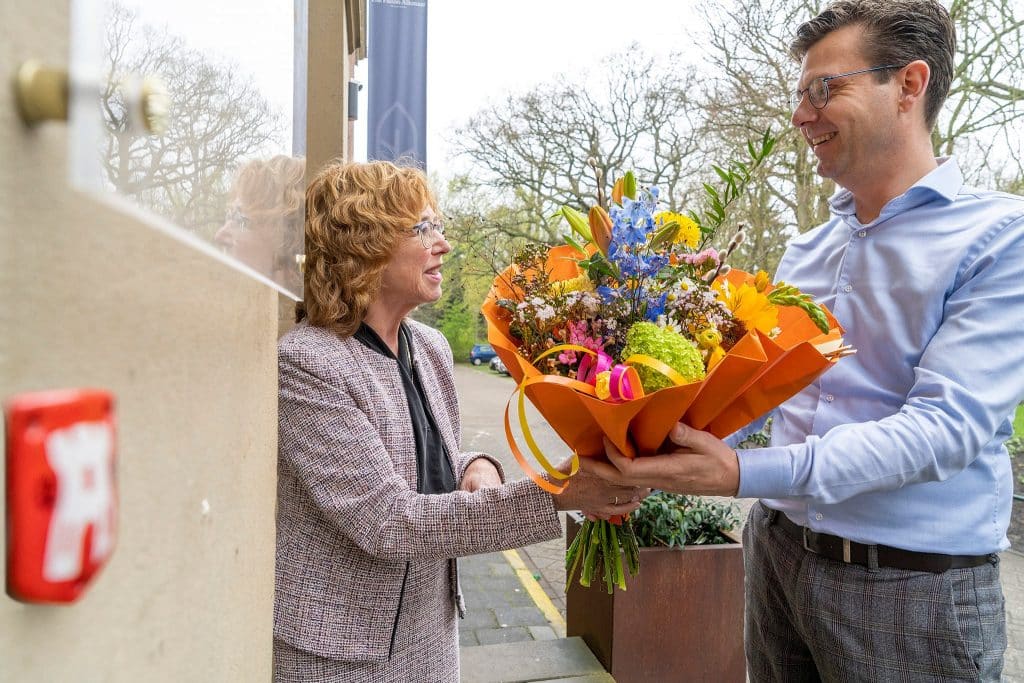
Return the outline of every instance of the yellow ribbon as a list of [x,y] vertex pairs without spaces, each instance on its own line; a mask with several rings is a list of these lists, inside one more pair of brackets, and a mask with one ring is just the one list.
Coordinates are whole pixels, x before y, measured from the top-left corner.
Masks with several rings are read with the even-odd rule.
[[661,361],[653,357],[642,354],[634,354],[624,361],[626,365],[643,365],[664,375],[677,386],[681,386],[689,383],[688,380],[672,367]]
[[[517,406],[520,426],[525,442],[536,460],[547,474],[557,480],[567,480],[576,474],[579,468],[579,455],[574,450],[570,472],[566,474],[556,469],[542,452],[533,436],[528,424],[525,406],[525,387],[539,383],[555,383],[563,385],[590,396],[598,397],[595,387],[584,382],[557,375],[542,375],[525,378],[519,383],[507,402],[504,415],[506,437],[513,455],[526,474],[542,489],[556,495],[565,491],[567,483],[559,485],[546,480],[528,461],[518,446],[511,428],[510,411],[512,400],[518,391]],[[626,360],[625,365],[643,365],[664,375],[677,386],[689,383],[681,374],[660,360],[643,354],[636,354]],[[563,351],[573,351],[596,356],[597,352],[582,346],[571,344],[563,344],[554,346],[536,357],[533,362],[534,366],[544,358]],[[634,368],[630,368],[631,382],[638,394],[635,398],[640,398],[645,394]]]
[[[504,414],[506,437],[513,455],[526,474],[542,489],[556,495],[564,491],[567,484],[559,486],[544,479],[528,461],[518,446],[512,432],[509,413],[513,399],[518,391],[518,410],[519,422],[525,442],[536,460],[547,474],[556,480],[567,480],[579,471],[579,455],[574,451],[570,471],[567,475],[555,468],[541,451],[533,436],[528,424],[525,406],[525,387],[538,383],[556,383],[563,384],[588,395],[595,395],[593,387],[588,384],[556,375],[542,375],[532,377],[524,377],[512,394],[507,402]],[[594,351],[585,347],[569,344],[555,345],[535,358],[533,362],[534,366],[545,357],[568,350],[597,355]]]

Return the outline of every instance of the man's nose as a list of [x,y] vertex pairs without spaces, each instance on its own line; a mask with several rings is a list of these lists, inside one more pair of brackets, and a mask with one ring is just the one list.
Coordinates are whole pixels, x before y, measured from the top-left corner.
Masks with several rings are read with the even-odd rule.
[[811,105],[808,94],[804,93],[793,112],[791,116],[791,122],[794,127],[800,128],[816,119],[818,110]]

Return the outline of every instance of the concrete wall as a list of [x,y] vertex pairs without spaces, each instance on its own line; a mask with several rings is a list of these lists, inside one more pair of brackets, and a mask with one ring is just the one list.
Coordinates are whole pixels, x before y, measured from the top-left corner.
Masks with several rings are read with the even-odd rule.
[[276,433],[276,372],[277,296],[273,291],[124,216],[70,190],[65,179],[67,126],[54,122],[30,131],[20,124],[8,82],[19,61],[35,57],[56,65],[67,65],[68,11],[67,0],[4,0],[0,10],[0,226],[0,401],[20,392],[61,387],[106,387],[117,395],[119,426],[120,533],[115,557],[79,603],[62,607],[25,605],[0,594],[0,681],[257,681],[270,679],[272,624]]

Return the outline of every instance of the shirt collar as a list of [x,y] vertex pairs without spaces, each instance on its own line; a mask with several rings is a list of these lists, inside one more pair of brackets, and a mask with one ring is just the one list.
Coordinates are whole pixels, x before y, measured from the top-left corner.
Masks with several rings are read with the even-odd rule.
[[[949,156],[936,158],[938,166],[920,179],[905,192],[887,202],[873,223],[877,222],[917,207],[936,198],[946,202],[953,202],[963,185],[963,176],[955,157]],[[830,209],[834,215],[844,218],[854,216],[856,210],[853,193],[842,187],[829,200]]]

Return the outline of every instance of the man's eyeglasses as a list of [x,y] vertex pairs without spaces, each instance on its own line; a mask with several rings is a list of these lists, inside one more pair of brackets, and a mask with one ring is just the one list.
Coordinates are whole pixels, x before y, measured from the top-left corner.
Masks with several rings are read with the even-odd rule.
[[249,223],[249,217],[244,214],[236,207],[232,207],[227,210],[225,217],[225,222],[230,223],[235,223],[240,229],[244,230],[248,229]]
[[806,93],[812,106],[816,109],[823,109],[828,104],[829,96],[829,87],[828,82],[835,79],[878,71],[903,68],[896,65],[885,65],[829,76],[814,78],[807,88],[790,93],[790,105],[794,111],[799,107]]
[[413,226],[411,230],[413,234],[418,236],[424,248],[430,248],[437,242],[434,233],[443,238],[445,230],[444,222],[438,219],[433,221],[423,221]]

